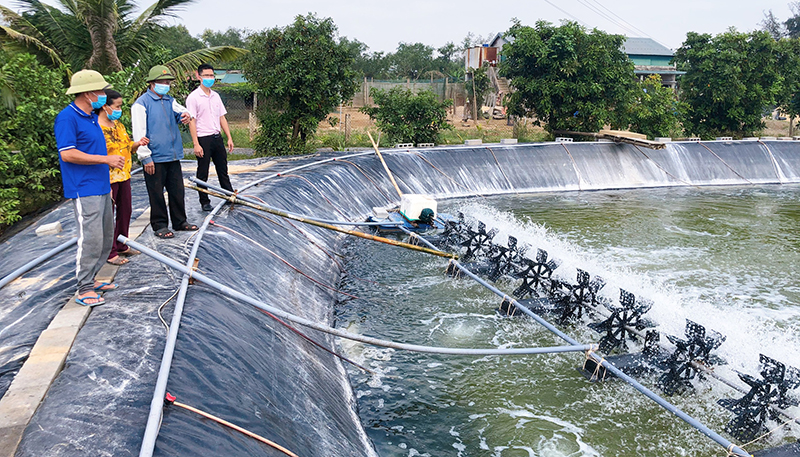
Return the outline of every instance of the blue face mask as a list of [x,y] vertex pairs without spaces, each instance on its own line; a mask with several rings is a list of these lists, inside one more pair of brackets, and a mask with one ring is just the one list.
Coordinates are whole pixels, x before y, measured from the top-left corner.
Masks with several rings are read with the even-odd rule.
[[170,84],[160,84],[156,83],[154,86],[154,92],[159,95],[165,95],[169,92],[170,88]]
[[104,93],[103,95],[99,95],[97,101],[92,101],[90,100],[91,105],[93,109],[99,109],[103,107],[106,103],[107,99],[107,97]]
[[215,78],[202,78],[202,85],[208,88],[212,87],[215,81]]
[[122,110],[112,110],[111,114],[108,114],[108,119],[112,121],[116,121],[116,120],[120,119],[120,118],[122,114]]

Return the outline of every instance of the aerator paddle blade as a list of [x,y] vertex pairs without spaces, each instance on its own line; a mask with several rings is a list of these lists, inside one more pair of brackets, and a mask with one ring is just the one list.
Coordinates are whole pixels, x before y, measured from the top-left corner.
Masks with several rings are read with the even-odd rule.
[[641,330],[656,326],[655,322],[642,316],[652,307],[652,302],[645,299],[636,300],[634,295],[620,288],[620,302],[621,306],[617,307],[609,303],[605,305],[612,312],[611,316],[603,321],[589,324],[589,327],[604,335],[599,342],[600,350],[608,354],[617,350],[624,352],[628,351],[627,341],[631,340],[636,341],[637,337],[633,330]]
[[720,358],[709,353],[720,346],[725,339],[724,335],[712,330],[708,330],[703,326],[687,319],[685,330],[685,340],[668,334],[667,339],[677,347],[669,356],[662,361],[661,365],[665,366],[665,372],[659,377],[659,387],[669,396],[694,388],[690,381],[695,378],[698,373],[696,364],[701,364],[709,366],[725,362]]
[[492,269],[488,275],[489,280],[495,281],[502,276],[510,274],[516,270],[516,266],[523,254],[523,250],[519,249],[517,243],[517,239],[512,236],[508,236],[508,247],[497,245],[493,245],[488,259]]
[[483,222],[479,221],[477,230],[467,229],[467,237],[461,244],[462,247],[466,247],[467,249],[466,253],[462,256],[463,260],[467,261],[478,256],[489,254],[492,250],[492,243],[491,241],[497,233],[497,229],[492,229],[487,232],[486,230],[486,226]]
[[599,304],[598,293],[605,283],[603,279],[598,277],[591,279],[589,273],[577,268],[576,284],[571,284],[553,281],[553,287],[550,293],[558,298],[553,300],[560,304],[562,308],[562,312],[558,322],[562,325],[581,318],[586,310],[588,315],[589,308]]
[[539,249],[537,251],[536,261],[523,257],[519,262],[521,266],[513,276],[523,280],[522,284],[517,287],[512,293],[516,298],[524,298],[528,296],[539,297],[538,290],[546,290],[550,289],[550,282],[553,271],[558,267],[558,263],[554,260],[548,260],[548,255],[546,251]]
[[725,430],[733,436],[743,441],[750,441],[766,431],[766,419],[776,420],[779,416],[772,406],[783,408],[798,404],[796,397],[790,394],[790,390],[797,388],[800,383],[800,373],[795,367],[790,367],[760,353],[761,371],[762,380],[746,374],[738,373],[741,380],[748,384],[751,388],[741,399],[722,399],[717,402],[736,415],[726,426]]

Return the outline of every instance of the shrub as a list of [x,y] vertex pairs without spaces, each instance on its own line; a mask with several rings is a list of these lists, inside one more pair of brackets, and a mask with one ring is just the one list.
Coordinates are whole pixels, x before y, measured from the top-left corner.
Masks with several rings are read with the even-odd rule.
[[65,72],[46,68],[38,63],[35,57],[29,54],[10,54],[0,53],[0,80],[4,81],[11,103],[0,105],[0,202],[0,225],[7,225],[18,220],[24,215],[61,198],[62,188],[59,173],[58,155],[53,130],[54,119],[61,109],[69,103],[70,99],[65,93],[64,78]]
[[373,89],[371,95],[378,106],[361,108],[362,112],[370,116],[376,123],[378,127],[388,138],[390,143],[406,142],[415,143],[433,143],[437,142],[440,130],[453,128],[447,122],[447,108],[451,106],[452,100],[439,101],[436,95],[428,91],[422,91],[417,94],[401,87],[396,87],[388,91]]

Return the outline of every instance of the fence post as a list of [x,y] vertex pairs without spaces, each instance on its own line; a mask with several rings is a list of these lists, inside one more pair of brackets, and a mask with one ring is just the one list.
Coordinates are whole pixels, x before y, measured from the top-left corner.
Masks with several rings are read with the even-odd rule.
[[253,97],[253,107],[252,111],[248,113],[248,122],[249,138],[251,142],[254,140],[257,128],[258,121],[255,114],[257,109],[258,100],[257,102],[257,93],[254,92]]
[[349,143],[350,139],[351,131],[351,115],[352,114],[349,113],[345,114],[345,116],[344,125],[345,123],[345,144]]

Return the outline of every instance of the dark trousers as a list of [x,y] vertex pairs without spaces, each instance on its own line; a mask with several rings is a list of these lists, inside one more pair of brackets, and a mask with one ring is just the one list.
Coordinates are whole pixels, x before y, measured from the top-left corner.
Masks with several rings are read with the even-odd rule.
[[[233,190],[228,173],[227,160],[227,152],[220,134],[198,137],[198,141],[203,150],[203,157],[198,158],[197,173],[196,175],[197,179],[207,182],[208,178],[210,162],[213,161],[220,185],[224,189],[231,191]],[[210,204],[210,200],[209,195],[199,191],[199,198],[201,205]]]
[[[155,171],[152,175],[145,173],[145,181],[151,209],[150,220],[153,231],[157,231],[168,226],[167,209],[171,220],[173,229],[179,228],[185,224],[187,219],[185,210],[183,176],[180,161],[155,163]],[[169,209],[163,194],[165,188],[167,192],[169,201]]]
[[116,240],[120,234],[128,238],[132,209],[131,184],[130,179],[121,182],[111,183],[111,190],[112,204],[115,214],[114,242],[110,253],[108,259],[116,257],[119,253],[127,250],[128,246]]

